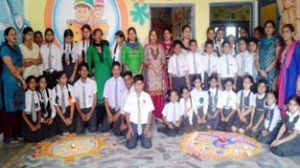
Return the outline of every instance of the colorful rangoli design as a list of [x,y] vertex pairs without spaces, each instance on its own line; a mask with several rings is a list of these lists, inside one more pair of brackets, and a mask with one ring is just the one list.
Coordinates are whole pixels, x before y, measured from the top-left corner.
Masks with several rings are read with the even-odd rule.
[[216,132],[194,132],[183,136],[180,142],[180,149],[184,152],[197,158],[205,159],[220,160],[237,160],[242,159],[256,155],[261,152],[261,145],[253,139],[249,137],[242,135],[234,133]]
[[104,143],[105,138],[106,139],[110,137],[88,136],[82,136],[71,135],[67,136],[63,136],[56,140],[39,143],[35,146],[34,147],[34,152],[31,156],[35,159],[38,159],[43,157],[47,157],[51,159],[60,159],[64,161],[64,163],[71,163],[75,161],[80,158],[87,156],[92,156],[97,158],[101,158],[105,156],[104,155],[100,153],[102,149],[116,146],[116,144],[112,143]]

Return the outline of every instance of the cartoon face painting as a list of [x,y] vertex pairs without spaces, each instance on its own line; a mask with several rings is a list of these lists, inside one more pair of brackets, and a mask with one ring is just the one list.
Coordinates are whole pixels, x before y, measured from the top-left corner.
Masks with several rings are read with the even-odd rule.
[[76,5],[75,10],[76,19],[80,22],[83,23],[87,23],[91,20],[92,14],[92,8],[84,4],[78,4],[80,5]]
[[104,6],[100,5],[96,5],[98,6],[94,6],[93,13],[93,19],[96,20],[101,20],[103,16],[104,10]]

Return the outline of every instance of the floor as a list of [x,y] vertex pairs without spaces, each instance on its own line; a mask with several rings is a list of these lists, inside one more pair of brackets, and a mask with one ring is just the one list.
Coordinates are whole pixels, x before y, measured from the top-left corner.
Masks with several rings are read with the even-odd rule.
[[76,163],[70,164],[65,164],[61,161],[55,160],[50,161],[46,159],[38,160],[34,160],[30,159],[30,155],[32,144],[8,145],[0,145],[0,167],[6,167],[27,168],[31,167],[42,168],[40,167],[47,168],[72,167],[87,167],[91,168],[95,167],[108,168],[180,168],[204,168],[208,167],[223,168],[241,168],[239,167],[248,168],[287,168],[300,167],[300,157],[288,158],[281,158],[270,153],[267,146],[262,146],[262,151],[259,155],[244,160],[234,161],[218,161],[197,159],[181,152],[178,145],[180,137],[170,138],[154,131],[153,134],[153,147],[148,150],[142,149],[139,144],[138,149],[130,150],[125,149],[125,139],[117,137],[112,137],[113,141],[117,143],[117,147],[109,149],[105,149],[100,152],[105,154],[104,158],[98,159],[88,156],[79,159]]

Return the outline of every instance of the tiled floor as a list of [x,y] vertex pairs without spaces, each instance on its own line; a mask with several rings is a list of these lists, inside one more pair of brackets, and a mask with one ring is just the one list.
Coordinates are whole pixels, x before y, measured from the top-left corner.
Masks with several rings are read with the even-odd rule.
[[[30,167],[45,168],[74,167],[84,167],[119,168],[201,168],[208,168],[212,167],[219,168],[254,168],[258,167],[265,168],[292,168],[300,167],[300,157],[292,158],[280,158],[270,153],[267,146],[263,146],[261,154],[248,159],[236,161],[217,161],[196,159],[181,152],[178,145],[180,137],[173,138],[169,138],[155,131],[153,133],[153,148],[148,150],[142,149],[139,145],[137,149],[131,150],[127,150],[124,145],[126,141],[122,138],[113,137],[113,140],[119,145],[115,148],[109,149],[105,149],[100,153],[105,153],[106,157],[101,159],[97,159],[89,156],[79,159],[76,163],[65,165],[61,161],[57,160],[52,161],[47,159],[35,160],[30,159],[28,151],[29,151],[30,145],[2,145],[0,148],[0,167],[6,166],[11,167],[19,167],[26,168]],[[12,165],[5,164],[12,158]],[[16,154],[21,156],[15,156]]]

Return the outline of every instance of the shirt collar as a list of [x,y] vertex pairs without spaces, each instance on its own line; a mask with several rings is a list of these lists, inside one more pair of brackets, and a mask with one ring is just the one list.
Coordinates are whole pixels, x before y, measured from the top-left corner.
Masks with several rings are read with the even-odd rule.
[[297,112],[293,114],[289,112],[288,111],[288,115],[292,118],[296,118],[295,117],[300,114],[300,111]]
[[276,103],[272,104],[271,106],[267,106],[269,110],[273,110],[276,106]]
[[243,90],[243,93],[246,95],[248,95],[251,90]]
[[261,95],[259,94],[257,94],[257,96],[260,100],[261,99],[265,97],[265,93]]

